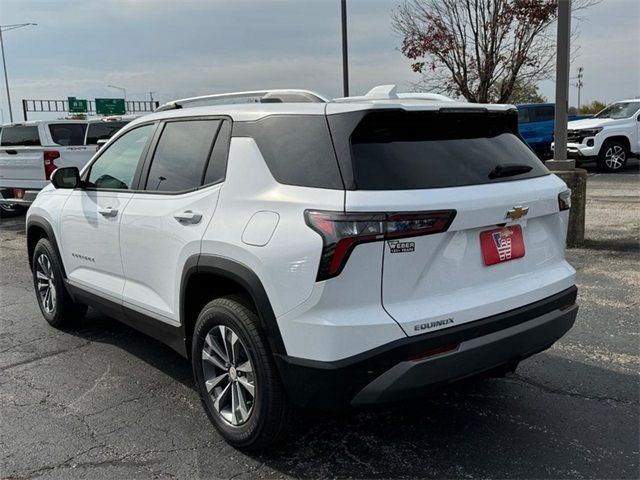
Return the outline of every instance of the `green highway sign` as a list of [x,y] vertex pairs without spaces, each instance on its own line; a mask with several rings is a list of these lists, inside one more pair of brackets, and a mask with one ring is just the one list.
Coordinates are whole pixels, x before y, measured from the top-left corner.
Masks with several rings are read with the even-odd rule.
[[76,99],[76,97],[68,97],[68,109],[70,113],[88,113],[88,104],[87,100],[80,99]]
[[125,99],[101,98],[95,98],[96,112],[97,114],[106,115],[121,115],[126,113],[125,104]]

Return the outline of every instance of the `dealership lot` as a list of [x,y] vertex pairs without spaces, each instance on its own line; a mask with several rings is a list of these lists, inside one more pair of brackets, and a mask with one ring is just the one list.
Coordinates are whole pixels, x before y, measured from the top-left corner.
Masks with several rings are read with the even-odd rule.
[[193,388],[189,364],[167,347],[93,311],[80,329],[62,332],[49,328],[41,317],[34,296],[27,264],[23,218],[2,221],[0,231],[0,477],[105,478],[133,478],[378,477],[455,477],[638,478],[638,395],[639,387],[638,324],[640,272],[640,176],[636,160],[621,175],[598,174],[590,167],[587,212],[587,248],[568,251],[568,258],[577,269],[581,311],[574,329],[553,348],[523,363],[514,377],[476,381],[454,386],[424,400],[336,415],[308,413],[303,416],[287,443],[267,453],[246,455],[229,447],[212,429]]

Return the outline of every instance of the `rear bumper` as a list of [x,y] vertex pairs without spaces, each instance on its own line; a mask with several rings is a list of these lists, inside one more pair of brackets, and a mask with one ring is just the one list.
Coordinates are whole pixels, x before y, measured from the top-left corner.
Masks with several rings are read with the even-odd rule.
[[14,189],[2,188],[0,191],[0,204],[9,205],[16,205],[28,207],[32,204],[39,192],[39,190],[25,190],[22,198],[14,198]]
[[[523,359],[548,348],[568,331],[575,321],[578,308],[575,304],[577,293],[576,286],[540,301],[514,310],[466,324],[415,337],[404,338],[362,354],[335,362],[321,362],[276,355],[277,364],[290,399],[298,406],[333,410],[350,406],[380,403],[415,397],[446,384],[496,368],[513,366]],[[437,355],[438,349],[452,349]],[[424,355],[433,352],[429,357]]]

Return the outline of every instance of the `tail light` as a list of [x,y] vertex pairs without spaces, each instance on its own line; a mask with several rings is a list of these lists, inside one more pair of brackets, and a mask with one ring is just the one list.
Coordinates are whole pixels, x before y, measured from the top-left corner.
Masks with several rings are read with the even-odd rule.
[[56,170],[57,166],[54,161],[56,159],[60,157],[59,151],[44,151],[44,161],[45,179],[50,180],[52,173]]
[[568,189],[563,191],[558,194],[558,198],[559,210],[562,211],[569,210],[571,207],[571,191],[572,190]]
[[319,281],[328,279],[339,275],[342,270],[355,246],[359,244],[390,239],[406,238],[443,232],[448,229],[456,214],[455,210],[402,213],[347,213],[324,211],[305,210],[305,220],[308,226],[318,233],[323,238],[323,247],[317,279]]

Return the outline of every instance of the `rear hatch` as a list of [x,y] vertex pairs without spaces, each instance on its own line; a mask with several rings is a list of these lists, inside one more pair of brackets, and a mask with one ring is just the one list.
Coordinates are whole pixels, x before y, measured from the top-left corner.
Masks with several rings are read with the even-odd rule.
[[436,229],[423,229],[420,235],[405,234],[384,240],[381,301],[385,309],[409,336],[458,325],[513,309],[544,298],[574,285],[574,270],[564,259],[567,212],[559,212],[559,193],[567,189],[562,181],[548,171],[517,134],[517,113],[513,110],[459,109],[448,107],[429,111],[407,111],[394,109],[343,113],[328,116],[347,190],[345,198],[345,212],[383,212],[387,219],[402,219],[394,228],[400,229],[418,217],[430,218],[431,212],[448,216],[448,221],[439,222]]

